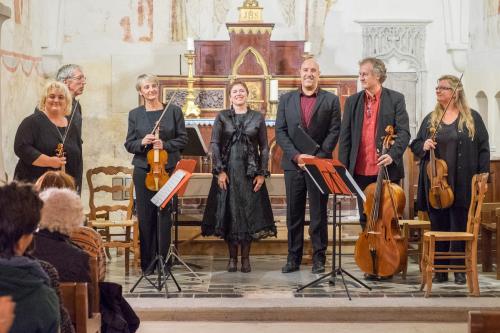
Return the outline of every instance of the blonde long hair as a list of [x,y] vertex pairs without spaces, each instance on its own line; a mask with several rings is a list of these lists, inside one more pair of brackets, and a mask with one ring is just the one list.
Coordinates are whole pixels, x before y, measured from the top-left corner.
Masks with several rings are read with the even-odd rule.
[[[456,92],[454,98],[454,102],[459,111],[459,119],[458,128],[463,131],[464,123],[469,133],[469,137],[473,140],[475,133],[475,129],[474,122],[470,108],[466,99],[464,91],[463,86],[458,77],[451,75],[442,75],[438,80],[438,85],[440,81],[447,81],[452,89],[457,86]],[[443,115],[444,109],[440,103],[436,103],[436,105],[431,115],[429,122],[429,128],[433,128],[437,129],[439,124],[438,123]]]

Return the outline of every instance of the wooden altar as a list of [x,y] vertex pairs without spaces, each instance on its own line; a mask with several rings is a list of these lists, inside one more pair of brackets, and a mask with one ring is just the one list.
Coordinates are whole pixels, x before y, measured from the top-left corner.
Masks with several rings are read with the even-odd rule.
[[[201,114],[199,119],[186,119],[186,125],[198,125],[206,145],[210,142],[212,124],[215,116],[221,110],[229,108],[228,97],[225,90],[229,82],[237,78],[245,81],[249,89],[248,101],[252,109],[261,111],[266,117],[268,128],[268,139],[271,150],[270,169],[272,173],[284,173],[278,164],[283,153],[275,143],[274,121],[277,103],[270,103],[270,79],[277,79],[279,84],[278,97],[300,86],[300,66],[307,54],[303,53],[305,41],[270,41],[274,23],[262,23],[262,9],[256,1],[245,1],[240,9],[240,19],[238,23],[226,23],[230,39],[226,41],[198,40],[194,43],[195,63],[194,88],[195,102],[200,108]],[[357,76],[322,75],[320,79],[321,88],[334,93],[340,97],[341,107],[348,96],[356,92]],[[187,94],[187,78],[183,76],[167,76],[159,75],[162,98],[165,102],[177,91],[173,103],[181,107],[185,104]],[[211,168],[210,161],[200,159],[197,172],[210,172]]]

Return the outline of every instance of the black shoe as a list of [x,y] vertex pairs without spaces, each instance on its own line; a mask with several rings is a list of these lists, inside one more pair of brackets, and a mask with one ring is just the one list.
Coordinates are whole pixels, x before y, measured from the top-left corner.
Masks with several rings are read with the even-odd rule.
[[448,273],[446,272],[436,272],[432,281],[435,283],[440,283],[447,282],[448,280]]
[[312,273],[316,274],[320,273],[324,273],[325,271],[325,264],[323,262],[317,261],[318,262],[313,262],[312,269]]
[[228,262],[227,269],[228,272],[236,272],[237,270],[237,258],[230,258]]
[[455,284],[459,285],[463,285],[466,284],[466,277],[465,273],[460,273],[454,273],[455,279]]
[[300,267],[299,265],[289,261],[282,268],[282,273],[289,273],[297,271],[301,268]]

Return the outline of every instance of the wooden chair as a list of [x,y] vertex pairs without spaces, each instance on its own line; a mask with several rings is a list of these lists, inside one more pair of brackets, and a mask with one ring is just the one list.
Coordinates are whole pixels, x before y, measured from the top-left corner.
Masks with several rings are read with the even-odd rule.
[[[467,275],[467,283],[470,294],[474,296],[479,296],[480,290],[478,281],[477,262],[477,246],[480,223],[481,212],[484,196],[487,190],[487,185],[488,173],[474,175],[472,182],[472,186],[471,201],[468,213],[467,227],[465,232],[428,231],[424,235],[424,241],[422,259],[422,276],[421,291],[426,287],[425,297],[430,297],[432,288],[432,277],[434,272],[465,272]],[[466,241],[465,252],[435,252],[435,244],[440,241]],[[449,264],[435,264],[435,261],[441,259],[464,259],[465,265]]]
[[[95,186],[93,178],[102,173],[107,176],[117,176],[121,174],[127,176],[132,176],[132,169],[118,166],[107,166],[94,168],[87,171],[86,175],[89,188],[89,209],[90,207],[88,226],[100,231],[104,238],[103,244],[109,256],[109,248],[125,249],[125,273],[129,273],[130,250],[134,251],[134,263],[137,267],[139,263],[138,228],[138,224],[137,219],[133,218],[133,182],[128,189],[125,185],[105,185]],[[109,205],[113,192],[121,195],[124,191],[128,191],[129,195],[128,203],[125,204],[123,199],[121,204]],[[103,192],[112,195],[105,197],[105,203],[97,204],[96,196],[103,197],[99,192]],[[126,219],[113,219],[112,215],[120,212],[124,213]],[[111,233],[111,228],[121,228],[125,232],[117,233]],[[109,184],[111,184],[111,177],[104,177],[109,180]]]
[[89,317],[89,305],[88,298],[87,283],[63,282],[60,285],[63,303],[68,312],[77,333],[91,333],[100,332],[101,324],[101,317],[100,313],[94,313],[93,311]]
[[[403,237],[407,240],[408,244],[408,248],[407,252],[409,258],[410,255],[416,255],[418,264],[420,263],[422,250],[423,246],[423,234],[431,229],[430,221],[422,220],[399,220],[399,224],[402,228],[403,232]],[[408,261],[407,259],[402,272],[402,278],[406,280],[407,273]],[[413,231],[418,231],[418,236],[416,239],[413,235]],[[416,249],[412,246],[416,242]]]
[[483,203],[481,217],[481,254],[482,272],[492,272],[492,253],[493,235],[495,235],[496,251],[496,280],[500,279],[500,231],[499,227],[500,219],[500,205],[499,201],[494,203]]

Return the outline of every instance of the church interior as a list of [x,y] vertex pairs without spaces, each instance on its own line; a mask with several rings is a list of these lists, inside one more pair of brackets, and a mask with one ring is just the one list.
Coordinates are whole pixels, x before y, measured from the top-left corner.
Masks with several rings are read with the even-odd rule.
[[[33,113],[43,87],[63,64],[77,64],[83,70],[84,89],[78,99],[82,112],[83,182],[80,196],[89,225],[101,233],[106,249],[104,280],[121,284],[123,296],[141,320],[138,332],[188,331],[209,332],[249,331],[386,332],[500,332],[500,136],[495,129],[500,123],[500,0],[127,0],[0,0],[0,182],[11,182],[19,159],[14,150],[15,133],[23,119]],[[403,158],[405,174],[399,185],[404,189],[405,203],[398,225],[409,256],[402,269],[389,280],[367,281],[354,258],[360,228],[356,197],[350,195],[330,196],[328,204],[328,241],[325,279],[309,284],[324,275],[312,273],[313,248],[309,239],[309,205],[306,209],[304,256],[300,271],[284,275],[280,267],[287,262],[287,209],[284,171],[280,162],[284,154],[276,134],[279,99],[301,86],[300,67],[305,60],[314,58],[320,69],[319,88],[338,96],[342,113],[347,99],[363,89],[359,80],[359,60],[370,57],[382,60],[387,68],[387,78],[382,86],[404,94],[411,142],[415,139],[425,117],[434,109],[436,81],[445,74],[460,77],[470,108],[478,112],[489,134],[489,175],[475,232],[475,272],[479,284],[475,288],[450,282],[432,285],[432,293],[420,287],[425,274],[420,264],[426,246],[424,234],[432,229],[428,217],[416,207],[420,159],[407,148]],[[204,237],[200,228],[215,168],[210,147],[212,131],[218,112],[232,106],[226,91],[231,81],[239,79],[248,85],[248,104],[264,116],[269,149],[269,177],[265,179],[278,236],[254,242],[251,249],[252,272],[226,272],[227,248],[224,241],[214,236]],[[182,154],[182,158],[195,161],[186,187],[177,200],[169,250],[172,255],[166,281],[141,275],[137,216],[134,209],[135,194],[132,179],[132,155],[124,147],[130,110],[144,104],[136,89],[136,78],[145,72],[158,76],[160,100],[180,107],[191,135],[200,139],[200,145]],[[75,332],[97,332],[92,315],[84,314],[85,327]],[[121,206],[102,215],[97,205]],[[101,194],[103,186],[117,191]],[[338,146],[331,157],[338,159]]]

